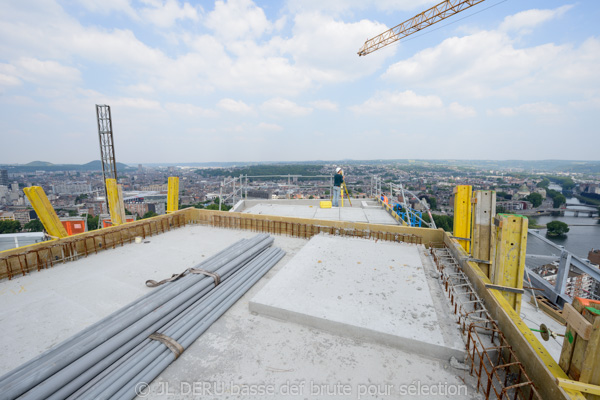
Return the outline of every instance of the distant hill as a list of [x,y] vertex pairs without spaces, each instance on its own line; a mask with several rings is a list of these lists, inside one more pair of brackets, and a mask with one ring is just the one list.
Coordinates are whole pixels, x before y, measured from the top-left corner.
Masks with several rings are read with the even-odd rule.
[[[100,160],[95,160],[85,164],[55,164],[43,161],[35,161],[25,164],[0,165],[0,169],[7,169],[10,173],[23,172],[45,171],[49,172],[54,171],[79,171],[83,172],[94,171],[102,171],[102,165]],[[117,162],[117,172],[120,171],[131,170],[134,168],[125,164]]]
[[34,161],[27,164],[25,164],[25,166],[38,167],[42,167],[53,166],[54,164],[49,162],[39,161]]
[[210,162],[164,163],[145,163],[144,166],[157,167],[175,166],[205,168],[241,168],[262,165],[325,165],[329,164],[340,165],[407,165],[430,168],[435,166],[456,167],[477,168],[493,170],[507,170],[527,172],[574,172],[594,174],[600,174],[600,161],[570,160],[477,160],[437,159],[426,160],[422,159],[391,159],[357,160],[347,159],[343,160],[323,160],[286,162],[280,161],[248,162],[241,161],[235,162]]

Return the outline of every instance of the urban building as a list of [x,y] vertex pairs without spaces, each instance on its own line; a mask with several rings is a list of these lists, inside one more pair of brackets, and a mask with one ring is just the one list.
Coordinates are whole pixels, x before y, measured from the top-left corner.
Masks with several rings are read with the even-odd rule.
[[4,186],[8,186],[9,184],[8,171],[5,169],[0,169],[0,185]]
[[83,194],[92,192],[91,184],[84,182],[75,182],[71,183],[64,183],[60,184],[52,185],[53,191],[56,194]]

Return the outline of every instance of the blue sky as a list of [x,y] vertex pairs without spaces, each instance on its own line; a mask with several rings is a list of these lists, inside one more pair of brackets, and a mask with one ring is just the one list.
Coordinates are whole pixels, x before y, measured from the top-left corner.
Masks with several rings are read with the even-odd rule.
[[127,163],[237,161],[278,161],[411,158],[425,159],[568,159],[599,160],[600,68],[599,1],[488,0],[403,41],[361,58],[356,54],[364,41],[440,2],[423,0],[295,0],[283,1],[75,0],[21,0],[0,2],[0,163],[22,163],[39,160],[61,163],[80,163],[99,158],[95,104],[108,104],[112,107],[116,160]]

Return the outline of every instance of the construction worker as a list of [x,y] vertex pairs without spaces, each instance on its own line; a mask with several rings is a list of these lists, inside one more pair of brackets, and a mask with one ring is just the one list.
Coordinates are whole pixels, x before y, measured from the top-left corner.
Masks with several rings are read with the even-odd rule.
[[338,167],[337,167],[335,171],[334,180],[333,191],[332,206],[335,207],[339,207],[339,204],[341,192],[341,186],[344,181],[342,168]]

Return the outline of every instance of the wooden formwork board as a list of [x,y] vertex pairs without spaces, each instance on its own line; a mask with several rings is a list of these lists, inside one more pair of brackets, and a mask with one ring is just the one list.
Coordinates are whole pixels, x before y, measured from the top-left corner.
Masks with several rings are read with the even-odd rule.
[[[576,297],[573,301],[572,305],[569,304],[565,305],[566,312],[567,327],[564,341],[559,363],[561,367],[573,380],[588,384],[600,385],[600,302]],[[600,395],[592,394],[587,393],[586,396],[589,400],[596,400],[600,399]],[[589,332],[577,326],[582,322],[590,326]],[[569,311],[577,314],[576,316],[570,315]]]
[[404,241],[412,243],[421,243],[427,246],[431,243],[443,241],[443,230],[437,229],[422,228],[352,222],[275,216],[196,209],[193,209],[192,223],[197,223],[226,228],[243,229],[308,238],[321,232],[345,236],[351,236],[394,241]]

